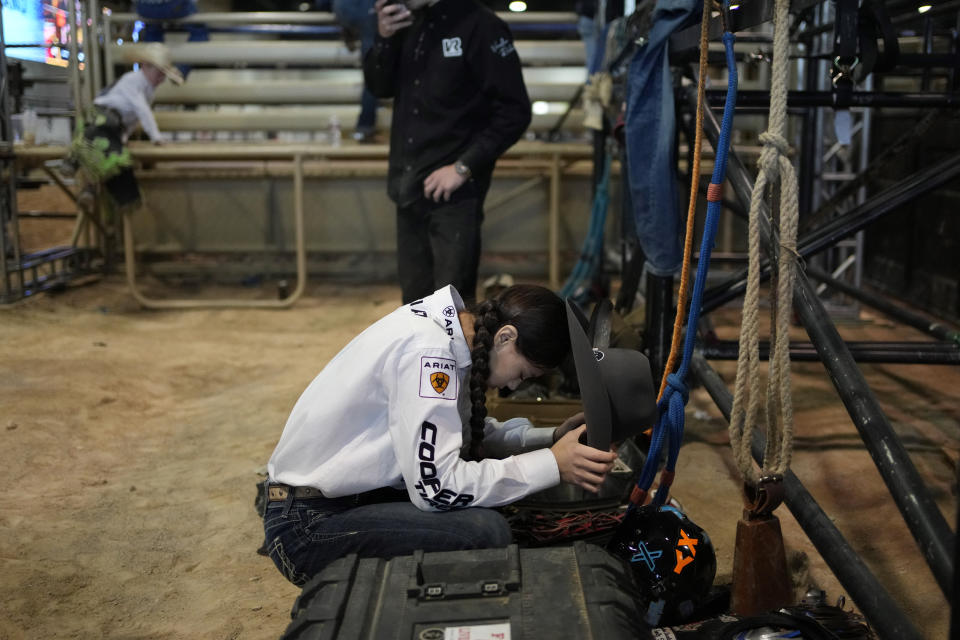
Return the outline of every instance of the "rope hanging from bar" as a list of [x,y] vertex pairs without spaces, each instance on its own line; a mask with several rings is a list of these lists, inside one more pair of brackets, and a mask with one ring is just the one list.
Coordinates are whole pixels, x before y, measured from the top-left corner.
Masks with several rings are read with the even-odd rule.
[[[788,469],[792,452],[793,416],[790,378],[789,331],[797,253],[796,244],[798,217],[798,188],[794,168],[788,157],[789,146],[785,138],[789,49],[789,0],[776,0],[774,12],[774,34],[770,108],[768,129],[759,138],[763,146],[759,162],[759,172],[753,188],[749,216],[749,248],[748,277],[742,316],[738,363],[729,433],[736,463],[747,485],[756,489],[763,479],[778,479]],[[766,405],[767,439],[762,469],[758,472],[749,453],[753,431],[760,419],[762,381],[759,366],[759,316],[761,207],[767,188],[779,185],[779,255],[775,257],[779,271],[775,288],[770,292],[772,321]],[[770,224],[776,234],[777,224],[776,215]]]
[[[688,313],[682,359],[676,371],[666,375],[665,389],[658,401],[659,416],[653,430],[647,457],[630,497],[630,508],[644,504],[657,471],[664,441],[668,440],[668,456],[655,497],[654,504],[661,505],[666,503],[673,480],[684,430],[684,412],[689,395],[686,380],[692,361],[694,342],[710,259],[723,207],[720,196],[724,179],[737,92],[737,71],[733,45],[735,39],[725,20],[723,37],[728,73],[727,99],[725,103],[720,138],[715,150],[714,169],[708,191],[707,213],[701,242],[699,259]],[[705,33],[710,19],[710,1],[704,3],[701,60],[706,58],[707,50]],[[698,111],[702,108],[703,100],[698,100]],[[693,258],[686,251],[685,262]],[[683,306],[678,306],[678,314],[682,313]],[[688,239],[692,234],[692,229],[688,229]]]
[[686,308],[690,278],[689,272],[692,261],[692,256],[695,216],[699,189],[702,146],[705,87],[707,79],[707,56],[704,52],[708,51],[709,37],[710,7],[712,3],[708,0],[704,0],[701,22],[700,45],[694,143],[692,167],[688,167],[691,183],[686,222],[684,250],[681,275],[676,308],[676,313],[668,359],[664,367],[664,372],[658,392],[658,401],[662,398],[667,388],[669,375],[676,366],[680,350],[680,340],[684,320],[682,311]]

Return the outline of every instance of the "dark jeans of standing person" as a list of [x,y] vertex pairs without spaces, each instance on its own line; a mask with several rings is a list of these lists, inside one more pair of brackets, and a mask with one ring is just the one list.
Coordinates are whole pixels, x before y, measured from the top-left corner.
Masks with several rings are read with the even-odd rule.
[[431,294],[437,289],[451,283],[468,303],[475,300],[481,247],[481,230],[483,219],[483,204],[490,181],[474,178],[469,180],[454,193],[449,202],[435,202],[422,198],[411,205],[397,208],[397,237],[398,271],[403,303],[407,304]]
[[[373,12],[374,0],[333,0],[333,10],[340,25],[344,28],[358,34],[360,41],[361,60],[372,47],[377,33],[377,16]],[[355,135],[356,139],[362,141],[371,138],[376,127],[377,98],[364,86],[361,97],[361,110],[356,124]]]
[[265,548],[270,558],[285,577],[299,587],[336,559],[351,553],[364,557],[390,558],[409,554],[417,550],[432,551],[448,551],[503,547],[512,542],[510,527],[503,516],[495,510],[483,508],[471,508],[441,512],[429,512],[418,509],[408,500],[356,505],[361,495],[339,498],[294,499],[288,504],[284,501],[268,502],[264,516]]

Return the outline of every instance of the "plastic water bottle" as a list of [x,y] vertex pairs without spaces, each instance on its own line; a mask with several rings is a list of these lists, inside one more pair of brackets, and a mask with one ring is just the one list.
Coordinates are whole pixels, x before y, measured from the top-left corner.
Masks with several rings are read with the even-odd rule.
[[330,117],[329,124],[329,130],[330,144],[335,147],[339,147],[341,144],[342,134],[338,117],[334,115]]

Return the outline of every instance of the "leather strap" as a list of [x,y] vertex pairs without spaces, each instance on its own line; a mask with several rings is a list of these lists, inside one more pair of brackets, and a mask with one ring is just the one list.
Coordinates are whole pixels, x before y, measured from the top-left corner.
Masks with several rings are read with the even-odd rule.
[[269,485],[267,492],[268,501],[282,501],[286,500],[292,490],[294,499],[300,499],[323,498],[325,497],[321,491],[313,487],[292,487],[285,485]]
[[[892,23],[882,0],[865,0],[859,10],[859,42],[861,63],[858,77],[862,78],[874,71],[883,72],[892,70],[896,65],[900,53],[897,32]],[[877,43],[878,37],[883,43],[883,51],[879,50]]]
[[834,108],[845,108],[849,107],[854,84],[853,71],[859,61],[857,57],[858,47],[858,0],[836,0],[835,4],[836,8],[834,40],[834,63],[832,71],[832,78],[834,89]]

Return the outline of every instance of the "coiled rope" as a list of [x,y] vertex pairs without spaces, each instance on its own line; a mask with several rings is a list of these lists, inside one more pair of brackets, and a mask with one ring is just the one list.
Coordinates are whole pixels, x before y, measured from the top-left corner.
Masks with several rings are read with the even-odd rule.
[[[742,316],[737,373],[729,431],[735,461],[746,483],[755,488],[764,478],[781,476],[788,468],[792,451],[793,417],[790,376],[789,329],[797,253],[796,244],[798,218],[797,181],[793,166],[788,158],[789,146],[785,138],[789,45],[789,0],[776,0],[773,19],[774,32],[770,108],[768,130],[758,137],[763,146],[759,162],[759,172],[753,189],[749,217],[749,250],[748,277]],[[762,470],[758,472],[753,462],[750,449],[753,432],[760,416],[762,382],[759,367],[759,353],[760,225],[761,207],[767,187],[779,184],[779,250],[777,260],[779,271],[775,289],[770,293],[772,318],[769,375],[766,393],[766,410],[767,434]],[[778,229],[774,218],[771,228]]]
[[[735,38],[725,26],[723,37],[728,73],[728,84],[720,135],[715,153],[714,169],[707,196],[708,204],[697,269],[687,320],[683,356],[677,371],[666,375],[665,390],[658,402],[659,417],[654,429],[646,460],[630,497],[631,508],[644,503],[657,470],[664,441],[669,440],[667,460],[654,503],[661,505],[666,502],[673,479],[684,430],[684,411],[689,395],[686,381],[692,357],[695,337],[706,279],[722,206],[721,197],[737,92],[737,70],[733,47]],[[705,2],[703,22],[709,23],[709,2]],[[707,46],[701,42],[701,61],[707,57]],[[704,102],[698,98],[698,112]],[[692,230],[688,229],[688,237],[692,235]]]

